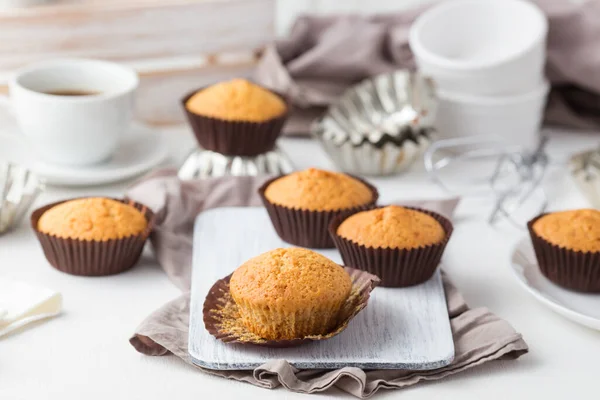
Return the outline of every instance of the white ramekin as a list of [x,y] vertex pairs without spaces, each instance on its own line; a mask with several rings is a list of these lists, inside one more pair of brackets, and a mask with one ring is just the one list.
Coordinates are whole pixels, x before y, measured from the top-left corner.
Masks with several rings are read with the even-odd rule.
[[543,82],[539,87],[525,94],[512,96],[483,96],[467,95],[445,91],[439,91],[439,103],[436,124],[436,128],[441,138],[449,138],[473,136],[482,136],[499,139],[508,145],[515,145],[530,149],[534,148],[538,144],[540,128],[549,87],[549,82]]
[[536,5],[524,0],[454,0],[439,4],[421,15],[415,22],[411,28],[409,40],[417,65],[421,72],[432,77],[440,89],[474,95],[508,95],[532,92],[544,82],[545,47],[548,25],[546,17]]

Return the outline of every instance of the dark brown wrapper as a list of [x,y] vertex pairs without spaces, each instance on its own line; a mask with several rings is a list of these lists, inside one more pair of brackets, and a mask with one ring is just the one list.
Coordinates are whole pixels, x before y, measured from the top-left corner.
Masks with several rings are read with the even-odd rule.
[[282,99],[286,104],[287,109],[285,113],[279,116],[263,122],[229,121],[195,114],[189,111],[186,106],[187,101],[195,94],[205,88],[200,88],[186,95],[182,100],[184,110],[199,145],[204,149],[214,151],[221,154],[231,156],[255,156],[269,151],[273,149],[289,114],[290,106],[283,95],[270,91]]
[[[341,307],[338,324],[335,329],[325,335],[313,336],[289,340],[273,340],[244,338],[244,332],[233,332],[222,329],[224,323],[223,318],[227,318],[216,312],[226,304],[235,305],[235,303],[229,294],[229,282],[232,274],[217,281],[210,290],[205,300],[203,308],[203,318],[206,330],[216,338],[226,343],[234,344],[234,343],[255,345],[276,348],[291,347],[314,341],[325,340],[333,337],[345,330],[351,320],[367,306],[371,292],[380,282],[379,278],[367,272],[352,268],[345,267],[346,272],[350,275],[352,282],[352,292],[345,304]],[[237,324],[243,328],[243,324]]]
[[567,289],[580,292],[596,293],[600,293],[600,252],[585,252],[568,249],[553,244],[538,236],[533,229],[533,224],[540,218],[548,214],[542,214],[528,222],[528,228],[539,267],[543,275],[556,284]]
[[[443,242],[414,249],[373,248],[361,245],[337,235],[337,230],[341,223],[355,212],[343,213],[333,219],[329,227],[329,232],[335,244],[341,255],[344,264],[367,271],[378,276],[381,280],[381,287],[406,287],[416,285],[424,282],[431,278],[438,266],[446,246],[453,232],[453,227],[451,222],[441,215],[428,210],[414,207],[405,207],[430,215],[441,224],[446,234]],[[374,207],[381,208],[385,206]]]
[[281,176],[271,179],[264,183],[259,189],[259,194],[268,213],[274,227],[277,233],[282,240],[293,245],[310,248],[319,249],[335,248],[334,243],[328,231],[329,224],[339,214],[348,212],[353,213],[372,208],[378,200],[379,195],[377,189],[366,181],[360,178],[350,175],[364,184],[372,191],[372,200],[367,204],[349,209],[326,211],[315,211],[300,209],[296,209],[278,205],[271,203],[265,196],[265,192],[270,183],[282,177]]
[[41,245],[45,256],[51,265],[56,269],[69,274],[83,276],[101,276],[117,274],[132,268],[138,260],[144,247],[147,238],[152,230],[154,222],[154,214],[150,209],[142,204],[127,200],[113,199],[131,205],[143,213],[147,221],[147,225],[143,232],[137,235],[104,241],[83,240],[62,238],[38,231],[38,222],[43,213],[53,207],[68,200],[61,201],[44,206],[34,211],[31,216],[31,225]]

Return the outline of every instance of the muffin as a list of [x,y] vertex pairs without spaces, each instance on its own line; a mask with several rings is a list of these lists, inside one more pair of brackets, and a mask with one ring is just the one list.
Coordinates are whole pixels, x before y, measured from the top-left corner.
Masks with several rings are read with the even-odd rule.
[[46,257],[52,266],[61,271],[76,275],[94,276],[115,274],[131,268],[138,260],[153,223],[153,213],[141,204],[105,198],[97,197],[95,198],[84,198],[55,203],[36,210],[32,215],[32,226],[41,244]]
[[530,235],[541,272],[551,281],[568,289],[584,292],[600,292],[600,211],[592,209],[579,209],[545,214],[534,219],[528,223]]
[[441,224],[433,217],[422,212],[394,205],[367,211],[359,212],[345,219],[337,229],[337,234],[341,237],[363,246],[378,248],[391,248],[412,249],[439,243],[445,238],[446,234]]
[[284,241],[298,246],[314,248],[332,248],[334,245],[328,233],[328,225],[334,217],[343,212],[364,210],[374,205],[378,197],[377,189],[364,181],[345,174],[310,168],[303,171],[296,172],[269,180],[258,190],[276,231]]
[[230,293],[238,308],[244,325],[253,333],[267,340],[281,340],[301,338],[309,336],[326,334],[336,327],[341,307],[350,295],[352,284],[350,276],[343,268],[327,258],[310,250],[298,248],[280,248],[262,254],[247,261],[234,272],[230,281]]
[[192,92],[183,99],[184,108],[197,140],[201,147],[226,155],[235,156],[253,156],[264,153],[274,148],[276,140],[279,136],[287,116],[288,107],[285,101],[281,96],[262,87],[243,79],[235,79],[223,82]]
[[381,286],[402,287],[415,285],[426,281],[434,274],[453,229],[451,223],[444,217],[436,213],[421,209],[397,206],[388,206],[360,212],[341,214],[330,223],[329,231],[337,248],[340,252],[345,265],[365,270],[381,278]]
[[194,114],[231,121],[239,121],[262,122],[278,117],[286,112],[285,102],[277,95],[244,79],[236,79],[216,84],[195,93],[186,101],[186,109]]
[[107,198],[85,198],[65,202],[51,208],[42,214],[38,222],[38,231],[61,238],[68,238],[80,240],[91,240],[102,241],[121,238],[140,234],[147,227],[147,222],[143,214],[133,206]]

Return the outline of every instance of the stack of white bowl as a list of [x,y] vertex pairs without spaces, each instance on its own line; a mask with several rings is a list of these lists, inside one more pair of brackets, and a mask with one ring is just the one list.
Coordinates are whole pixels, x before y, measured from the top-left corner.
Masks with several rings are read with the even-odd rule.
[[483,135],[498,138],[510,145],[519,145],[530,148],[537,144],[549,85],[544,76],[545,49],[548,26],[547,19],[540,9],[529,1],[521,0],[447,0],[428,10],[415,21],[410,32],[410,43],[418,68],[436,81],[440,102],[437,119],[437,129],[441,138]]

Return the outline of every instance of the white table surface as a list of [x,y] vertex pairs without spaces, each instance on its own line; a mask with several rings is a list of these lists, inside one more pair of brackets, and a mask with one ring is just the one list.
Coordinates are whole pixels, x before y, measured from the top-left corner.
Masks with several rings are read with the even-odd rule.
[[[97,278],[74,277],[58,272],[49,266],[28,224],[26,220],[14,232],[0,237],[0,275],[46,286],[62,292],[64,296],[64,313],[57,318],[39,323],[0,340],[0,399],[66,399],[213,399],[269,399],[298,398],[302,395],[279,389],[271,391],[201,373],[172,356],[150,357],[137,353],[128,341],[136,326],[151,312],[180,294],[148,254],[133,270],[116,276]],[[454,235],[445,254],[446,269],[471,306],[484,306],[506,319],[523,335],[530,347],[530,353],[515,361],[494,362],[434,383],[421,384],[401,391],[381,391],[376,398],[433,399],[490,399],[529,398],[562,399],[597,398],[600,350],[600,332],[593,331],[566,320],[539,304],[519,287],[511,274],[508,263],[512,246],[525,233],[509,228],[492,228],[484,222],[485,208],[480,201],[464,200],[457,211]],[[384,179],[373,179],[380,189],[382,203],[398,199],[444,197],[444,193],[417,169],[405,175]],[[552,199],[551,208],[579,207],[588,205],[563,169],[555,168],[546,180]],[[315,143],[305,139],[282,139],[281,144],[299,169],[313,166],[333,168],[325,155]],[[600,135],[560,134],[550,143],[550,152],[555,162],[564,162],[569,154],[600,144]],[[128,182],[109,186],[73,189],[52,187],[38,199],[37,206],[62,198],[85,195],[122,195]],[[170,132],[176,163],[192,141],[186,128]],[[334,389],[315,398],[351,398],[346,394]]]

